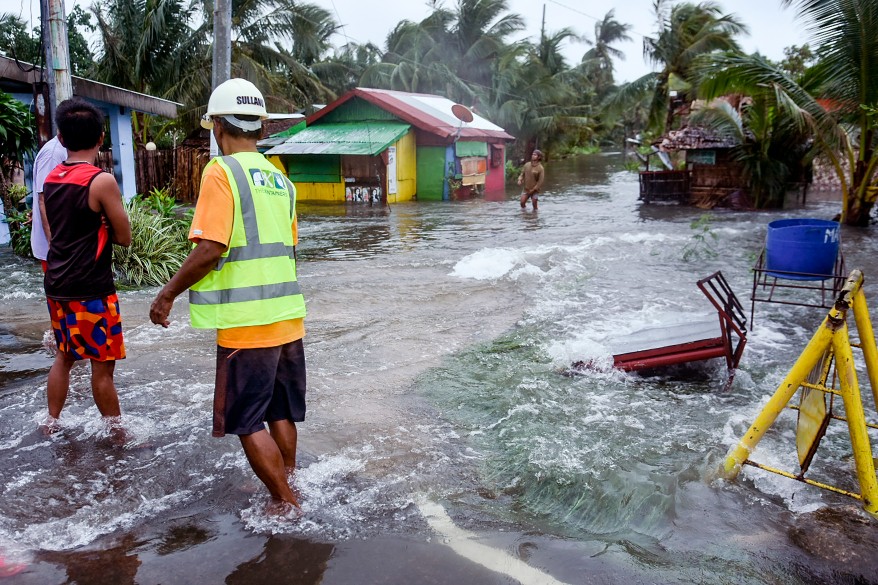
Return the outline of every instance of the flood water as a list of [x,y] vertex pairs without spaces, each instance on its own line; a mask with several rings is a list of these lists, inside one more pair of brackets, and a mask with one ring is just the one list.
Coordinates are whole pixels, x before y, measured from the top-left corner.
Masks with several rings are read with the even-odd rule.
[[[839,203],[817,200],[780,212],[737,212],[639,204],[636,175],[621,170],[619,155],[595,155],[547,163],[548,184],[538,212],[521,211],[512,188],[506,196],[451,202],[397,204],[389,208],[300,206],[300,280],[307,299],[308,417],[299,427],[300,468],[294,481],[302,496],[303,518],[293,521],[265,515],[267,495],[250,470],[235,437],[209,437],[215,349],[213,333],[190,329],[185,299],[177,301],[167,330],[148,323],[148,307],[155,289],[120,293],[128,356],[116,369],[123,413],[134,439],[123,449],[113,446],[90,397],[87,367],[75,367],[62,431],[48,438],[35,431],[45,415],[46,378],[51,359],[43,344],[48,325],[38,266],[0,251],[5,281],[0,290],[0,573],[20,571],[0,582],[20,584],[313,583],[317,584],[878,583],[878,524],[853,500],[747,466],[735,482],[716,480],[715,471],[786,374],[827,311],[759,302],[739,372],[729,392],[722,392],[726,364],[712,360],[647,376],[610,370],[613,337],[711,312],[695,281],[721,269],[749,313],[752,269],[771,220],[791,217],[833,218]],[[859,492],[845,425],[834,421],[812,465],[814,479]],[[878,302],[878,231],[843,230],[842,246],[849,268],[863,268],[872,309]],[[754,454],[754,460],[789,470],[795,470],[794,412],[782,415]],[[599,366],[579,375],[564,375],[571,361],[590,360]],[[878,419],[864,372],[860,371],[868,419]]]

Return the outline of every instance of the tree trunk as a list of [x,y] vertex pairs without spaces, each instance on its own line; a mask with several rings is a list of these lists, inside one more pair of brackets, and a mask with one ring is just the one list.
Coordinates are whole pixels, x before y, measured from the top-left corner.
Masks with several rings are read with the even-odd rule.
[[[871,212],[874,205],[874,199],[868,188],[868,183],[870,179],[867,175],[868,162],[874,154],[870,148],[857,160],[853,175],[845,223],[850,226],[861,227],[866,227],[870,226]],[[867,138],[871,144],[871,130]]]

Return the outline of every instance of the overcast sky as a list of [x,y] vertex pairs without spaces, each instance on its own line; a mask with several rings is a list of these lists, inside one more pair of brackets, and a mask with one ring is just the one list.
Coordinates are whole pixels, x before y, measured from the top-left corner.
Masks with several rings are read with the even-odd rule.
[[[525,20],[528,29],[521,36],[538,39],[544,11],[546,31],[550,34],[568,26],[578,34],[593,38],[594,25],[609,9],[615,9],[616,20],[632,25],[631,36],[633,41],[618,45],[626,54],[626,59],[617,63],[617,81],[630,81],[650,71],[650,66],[644,62],[642,55],[642,36],[653,34],[656,28],[652,8],[653,0],[543,0],[507,0],[511,11],[521,15]],[[364,43],[370,41],[382,47],[387,34],[396,23],[403,19],[419,21],[431,12],[425,0],[312,0],[317,4],[331,11],[343,26],[342,33],[333,40],[337,46],[349,40]],[[724,11],[736,14],[750,29],[750,35],[739,40],[747,52],[759,52],[771,59],[780,60],[784,46],[804,44],[807,39],[803,25],[795,20],[793,9],[782,9],[780,0],[719,0]],[[0,0],[0,12],[11,12],[27,20],[39,21],[39,0]],[[563,49],[569,62],[577,62],[588,48],[586,44],[570,42]],[[93,0],[66,0],[65,6],[68,11],[76,4],[90,6]],[[456,4],[456,0],[445,0],[445,5],[451,7]]]

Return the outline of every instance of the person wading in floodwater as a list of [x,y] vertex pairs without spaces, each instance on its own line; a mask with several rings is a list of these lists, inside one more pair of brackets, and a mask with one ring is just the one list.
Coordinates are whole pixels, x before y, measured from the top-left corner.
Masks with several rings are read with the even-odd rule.
[[94,401],[101,414],[110,424],[111,437],[120,444],[128,438],[120,425],[121,410],[113,378],[116,361],[125,358],[121,316],[113,278],[111,242],[127,247],[131,242],[131,229],[116,179],[93,164],[104,139],[104,115],[94,106],[78,97],[60,102],[56,115],[59,142],[67,149],[67,159],[49,172],[41,189],[47,226],[48,248],[44,286],[57,348],[55,359],[48,376],[47,389],[49,419],[44,428],[48,432],[54,432],[68,395],[71,369],[76,361],[87,359],[91,361],[91,384]]
[[305,419],[306,370],[303,346],[305,303],[297,281],[295,251],[297,240],[296,191],[289,179],[257,151],[257,140],[261,138],[263,120],[268,118],[263,97],[254,84],[242,79],[230,79],[213,90],[202,126],[211,129],[223,156],[211,160],[205,170],[188,238],[196,245],[181,267],[157,295],[150,308],[150,320],[165,327],[175,298],[188,288],[192,327],[217,329],[217,359],[212,436],[238,435],[251,468],[276,500],[299,507],[288,480],[296,465],[297,423]]
[[520,205],[522,209],[526,208],[527,199],[531,198],[534,212],[538,209],[538,195],[545,179],[545,172],[541,162],[543,156],[541,151],[536,149],[532,152],[531,161],[525,164],[518,179],[518,185],[524,187],[520,200]]

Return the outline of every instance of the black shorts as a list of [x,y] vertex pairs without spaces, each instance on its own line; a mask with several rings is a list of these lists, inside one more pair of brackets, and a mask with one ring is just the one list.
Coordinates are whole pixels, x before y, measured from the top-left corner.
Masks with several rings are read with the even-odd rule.
[[213,436],[220,437],[226,434],[248,435],[265,429],[264,422],[283,420],[298,422],[305,421],[306,374],[303,341],[299,339],[281,346],[249,349],[235,349],[218,346],[213,419]]

